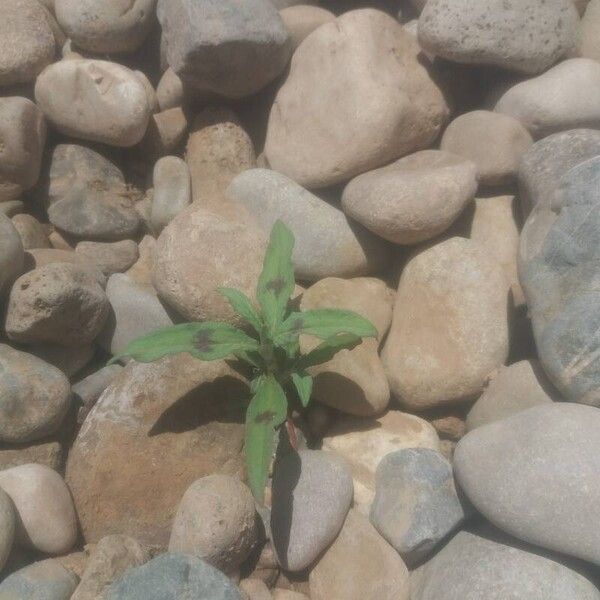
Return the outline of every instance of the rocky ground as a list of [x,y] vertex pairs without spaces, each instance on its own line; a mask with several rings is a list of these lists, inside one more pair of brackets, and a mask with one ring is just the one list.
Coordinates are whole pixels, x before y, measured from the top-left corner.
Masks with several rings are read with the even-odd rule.
[[[0,0],[0,565],[1,600],[600,600],[600,198],[600,0],[157,0]],[[271,227],[280,218],[295,234],[296,301],[302,309],[335,307],[353,310],[372,320],[380,335],[316,368],[312,407],[297,417],[300,449],[280,448],[264,508],[256,505],[245,482],[243,409],[238,401],[249,397],[248,382],[224,360],[205,364],[184,353],[150,364],[105,365],[130,342],[162,326],[193,320],[236,320],[217,287],[228,286],[253,294]]]

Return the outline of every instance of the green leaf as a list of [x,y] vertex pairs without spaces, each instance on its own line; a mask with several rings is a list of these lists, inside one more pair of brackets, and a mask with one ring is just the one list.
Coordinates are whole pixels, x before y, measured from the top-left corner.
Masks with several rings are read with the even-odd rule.
[[228,300],[235,312],[248,322],[259,334],[263,326],[262,319],[250,300],[245,294],[240,291],[233,288],[219,288],[219,292]]
[[346,349],[352,349],[361,343],[361,337],[351,334],[339,334],[330,337],[308,353],[300,357],[297,363],[297,367],[301,369],[306,369],[310,367],[325,363],[332,359],[339,351]]
[[377,337],[378,333],[376,329],[369,320],[352,311],[336,309],[316,309],[292,313],[284,322],[278,331],[276,338],[276,342],[281,344],[300,334],[306,334],[313,335],[322,339],[326,339],[339,334],[351,334],[362,338],[369,337]]
[[249,485],[257,502],[262,505],[264,501],[265,488],[275,443],[275,431],[285,420],[287,416],[287,401],[284,391],[273,375],[262,375],[253,386],[255,390],[255,394],[251,401],[246,414],[246,428],[245,451]]
[[186,323],[158,330],[148,335],[142,337],[129,344],[123,354],[117,358],[129,357],[139,362],[152,362],[164,356],[187,352],[200,359],[207,361],[221,359],[239,352],[247,352],[258,351],[259,343],[240,330],[228,324],[216,322],[205,322],[203,323]]
[[313,378],[304,372],[294,372],[291,377],[303,407],[306,408],[310,402],[313,386]]
[[291,232],[281,221],[277,221],[271,230],[270,242],[265,256],[263,269],[258,281],[257,296],[263,313],[263,317],[269,332],[273,333],[285,317],[287,306],[295,285],[294,272],[292,260],[292,254],[294,246],[294,237]]

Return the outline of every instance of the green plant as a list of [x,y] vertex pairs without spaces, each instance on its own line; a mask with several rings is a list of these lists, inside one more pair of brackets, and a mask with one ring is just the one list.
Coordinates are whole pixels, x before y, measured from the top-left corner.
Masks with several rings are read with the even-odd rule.
[[[286,422],[291,444],[295,447],[295,436],[291,416],[294,407],[306,408],[310,400],[313,381],[307,370],[311,367],[328,361],[340,350],[354,348],[365,337],[377,336],[376,328],[366,319],[351,311],[332,309],[318,309],[299,312],[291,308],[290,300],[295,284],[292,256],[294,241],[293,234],[279,221],[273,227],[257,289],[258,311],[247,296],[236,289],[224,288],[219,290],[227,299],[236,313],[248,324],[246,332],[223,322],[187,323],[156,331],[131,343],[123,355],[112,360],[129,357],[139,362],[151,362],[165,356],[185,352],[205,361],[235,357],[250,367],[252,398],[247,408],[245,450],[249,484],[257,501],[262,504],[268,472],[274,449],[276,431]],[[305,355],[300,352],[300,335],[311,335],[323,341]]]

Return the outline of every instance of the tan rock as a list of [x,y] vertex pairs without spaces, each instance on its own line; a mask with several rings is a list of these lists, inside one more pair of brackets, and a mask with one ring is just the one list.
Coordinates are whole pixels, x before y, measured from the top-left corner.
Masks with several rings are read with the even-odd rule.
[[307,36],[323,24],[335,20],[335,15],[328,10],[315,6],[303,4],[287,7],[280,11],[280,15],[286,28],[290,34],[292,46],[295,50]]
[[125,273],[139,284],[146,285],[152,285],[152,273],[154,262],[154,253],[156,245],[156,239],[149,235],[145,235],[138,245],[139,253],[139,260]]
[[305,187],[323,187],[345,181],[363,172],[374,169],[402,156],[428,146],[436,137],[448,114],[448,108],[442,94],[418,58],[420,50],[413,36],[403,30],[399,23],[384,13],[370,9],[349,12],[322,26],[309,37],[294,54],[288,78],[278,93],[270,115],[265,150],[267,158],[273,169],[286,175]]
[[161,112],[152,114],[148,126],[145,137],[141,145],[146,155],[152,157],[159,157],[176,152],[182,145],[188,131],[189,127],[188,119],[184,111],[179,107],[175,107]]
[[239,586],[242,592],[246,594],[248,600],[272,600],[272,596],[270,590],[262,580],[249,578],[241,581]]
[[115,273],[121,273],[132,267],[139,257],[138,244],[132,240],[123,240],[116,242],[81,242],[76,245],[75,252],[79,255],[88,263],[96,267],[107,277]]
[[490,374],[505,362],[508,354],[508,285],[502,269],[478,243],[462,238],[452,238],[417,253],[408,263],[402,274],[396,299],[393,322],[382,356],[392,392],[404,408],[420,410],[458,402],[475,397],[481,392]]
[[51,246],[48,237],[46,228],[33,216],[26,214],[15,215],[11,220],[13,224],[19,233],[23,244],[23,249],[28,250],[34,248],[50,248]]
[[163,231],[156,244],[153,280],[160,297],[168,304],[189,320],[226,320],[232,322],[240,322],[226,299],[218,291],[218,287],[234,287],[253,297],[266,250],[266,239],[251,223],[231,220],[218,214],[206,211],[196,203],[180,213]]
[[164,73],[159,82],[156,92],[158,102],[161,111],[165,111],[172,108],[181,107],[184,99],[184,94],[183,85],[180,79],[170,67]]
[[384,539],[371,524],[367,518],[354,509],[349,512],[343,527],[337,538],[312,570],[309,577],[311,600],[409,600],[409,571],[396,551]]
[[56,441],[50,441],[37,444],[5,445],[0,443],[0,471],[26,464],[35,463],[50,468],[55,471],[60,472],[63,461],[63,452],[61,444]]
[[116,379],[104,393],[86,419],[69,454],[67,480],[74,498],[85,541],[89,543],[96,542],[106,535],[118,533],[133,537],[142,543],[166,549],[177,506],[186,489],[199,477],[215,473],[241,475],[243,471],[242,451],[244,435],[243,412],[229,404],[249,394],[246,384],[223,362],[200,362],[185,353],[150,364],[130,364]]
[[24,268],[25,257],[21,238],[16,228],[8,217],[0,213],[0,297],[7,293],[15,280],[22,272]]
[[473,162],[456,155],[436,150],[426,150],[403,158],[393,164],[358,176],[347,185],[342,196],[342,207],[348,215],[381,237],[397,244],[414,244],[433,238],[447,229],[457,218],[473,198],[477,189],[477,170]]
[[579,51],[582,56],[600,61],[600,0],[590,0],[583,17],[580,25],[579,40]]
[[340,417],[323,440],[323,449],[337,453],[345,459],[351,470],[354,483],[354,505],[363,514],[368,515],[375,493],[375,475],[378,464],[390,452],[406,448],[420,447],[439,450],[439,438],[434,428],[424,420],[416,416],[391,410],[378,419],[368,419],[345,416]]
[[294,591],[290,590],[276,589],[273,592],[273,600],[309,600],[308,596],[299,592]]

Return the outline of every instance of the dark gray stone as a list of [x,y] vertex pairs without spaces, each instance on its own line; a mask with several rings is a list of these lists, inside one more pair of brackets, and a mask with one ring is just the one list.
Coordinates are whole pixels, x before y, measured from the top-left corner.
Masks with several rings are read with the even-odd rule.
[[529,217],[522,233],[519,261],[520,279],[528,304],[540,361],[550,379],[567,400],[600,406],[600,362],[596,359],[600,348],[600,297],[597,292],[600,279],[600,156],[571,169],[564,177],[551,203],[539,203]]
[[211,92],[231,98],[238,98],[250,95],[260,90],[282,72],[291,54],[291,45],[289,35],[276,9],[269,0],[159,0],[158,15],[161,23],[168,64],[185,83],[202,91]]
[[0,585],[0,600],[69,600],[77,585],[78,581],[77,577],[60,564],[57,560],[49,559],[40,562],[34,563],[8,576]]
[[186,598],[197,600],[243,600],[243,596],[230,580],[218,570],[199,559],[191,556],[171,553],[167,553],[157,557],[144,565],[127,571],[121,579],[110,586],[106,594],[106,600],[182,600]]
[[535,407],[496,422],[478,428],[469,433],[458,443],[454,457],[454,470],[458,483],[477,510],[496,526],[513,536],[546,549],[579,558],[600,565],[600,420],[600,412],[597,408],[570,403],[556,402]]
[[451,465],[439,452],[424,448],[411,448],[390,453],[378,465],[376,477],[376,493],[370,515],[371,521],[380,533],[398,552],[410,567],[426,558],[438,544],[460,525],[465,520],[465,511],[457,494]]
[[512,545],[463,531],[457,534],[433,559],[411,575],[411,600],[600,600],[600,593],[593,584],[577,572],[554,560]]

